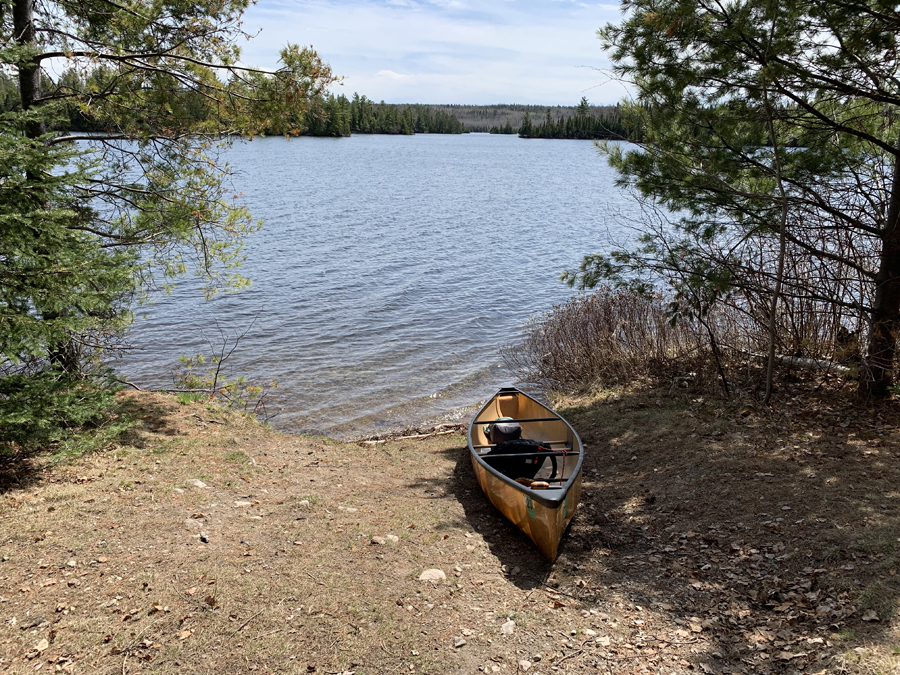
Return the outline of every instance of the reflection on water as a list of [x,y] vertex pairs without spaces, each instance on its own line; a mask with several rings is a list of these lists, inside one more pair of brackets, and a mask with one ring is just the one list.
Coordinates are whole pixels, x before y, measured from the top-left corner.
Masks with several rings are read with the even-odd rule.
[[185,281],[173,296],[159,298],[133,328],[133,340],[146,348],[120,362],[119,369],[132,380],[151,387],[169,387],[178,355],[210,351],[204,334],[216,345],[221,342],[216,325],[232,336],[253,325],[230,360],[232,368],[252,379],[277,379],[282,410],[272,425],[287,431],[316,431],[338,436],[352,436],[439,418],[454,410],[477,403],[513,379],[499,360],[498,349],[519,339],[526,318],[568,298],[573,292],[556,279],[563,269],[576,267],[585,253],[598,251],[608,233],[635,216],[635,208],[613,184],[612,172],[589,142],[528,140],[479,134],[466,136],[354,137],[346,139],[259,139],[233,147],[227,159],[240,172],[235,185],[265,227],[248,240],[246,274],[254,280],[251,288],[207,302]]

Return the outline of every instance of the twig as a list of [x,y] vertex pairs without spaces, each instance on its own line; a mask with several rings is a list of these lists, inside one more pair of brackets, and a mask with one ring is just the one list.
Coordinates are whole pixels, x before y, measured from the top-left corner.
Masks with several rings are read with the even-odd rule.
[[282,632],[284,630],[282,629],[277,629],[272,631],[270,631],[259,635],[254,639],[259,639],[267,636]]
[[581,600],[581,598],[579,597],[557,589],[551,589],[545,586],[541,589],[550,594],[561,594],[576,600]]
[[[163,620],[164,617],[161,617],[149,625],[139,632],[129,645],[122,650],[122,653],[125,653],[127,659],[127,655],[142,636],[151,628]],[[123,666],[124,668],[124,661]]]
[[217,424],[223,425],[226,423],[217,420],[209,419],[205,419],[200,416],[196,414],[191,415],[196,418],[202,422],[212,423]]
[[456,433],[456,430],[448,430],[446,431],[442,431],[406,436],[402,436],[395,439],[396,440],[402,440],[419,439],[451,434]]
[[133,388],[138,391],[146,391],[138,385],[129,381],[124,380],[120,379],[117,379],[116,381],[123,384],[127,385]]
[[236,629],[231,633],[227,639],[231,639],[239,632],[244,628],[254,619],[264,612],[261,610],[249,618],[244,622]]
[[558,666],[559,664],[568,659],[581,654],[585,651],[582,649],[580,649],[567,655],[558,660],[554,665]]

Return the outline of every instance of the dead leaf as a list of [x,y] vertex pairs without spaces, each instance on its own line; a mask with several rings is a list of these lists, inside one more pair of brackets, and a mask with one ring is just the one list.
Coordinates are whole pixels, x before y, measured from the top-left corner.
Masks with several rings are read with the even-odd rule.
[[184,640],[188,638],[193,635],[195,631],[192,629],[188,630],[184,630],[178,634],[178,639],[180,640]]
[[862,615],[862,620],[868,622],[877,622],[881,620],[874,610],[868,610]]
[[185,592],[187,595],[192,596],[196,594],[197,590],[197,588],[193,587],[188,589]]

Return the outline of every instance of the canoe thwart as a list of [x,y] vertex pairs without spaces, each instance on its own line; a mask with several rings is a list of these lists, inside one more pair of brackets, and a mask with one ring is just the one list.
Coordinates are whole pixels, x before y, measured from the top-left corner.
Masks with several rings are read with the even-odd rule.
[[480,455],[480,457],[486,461],[498,458],[511,458],[515,457],[524,458],[549,457],[570,456],[579,454],[578,452],[572,451],[568,452],[556,451],[546,452],[524,453],[500,454],[490,454]]
[[[543,445],[555,445],[564,444],[567,448],[571,447],[566,440],[556,440],[552,441],[538,441]],[[493,444],[485,444],[481,445],[475,444],[472,447],[477,450],[478,449],[492,448],[496,446]]]
[[559,417],[538,417],[536,418],[527,418],[513,419],[499,420],[495,419],[485,420],[477,420],[472,423],[472,425],[477,425],[482,424],[489,425],[497,423],[502,423],[507,424],[529,422],[565,421]]

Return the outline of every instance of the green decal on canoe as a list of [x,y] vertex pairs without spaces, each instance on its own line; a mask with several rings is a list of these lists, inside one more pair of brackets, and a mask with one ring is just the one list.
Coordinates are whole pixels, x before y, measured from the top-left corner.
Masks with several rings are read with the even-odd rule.
[[528,514],[530,518],[534,519],[536,518],[534,510],[533,501],[531,497],[525,494],[525,502],[527,509]]

